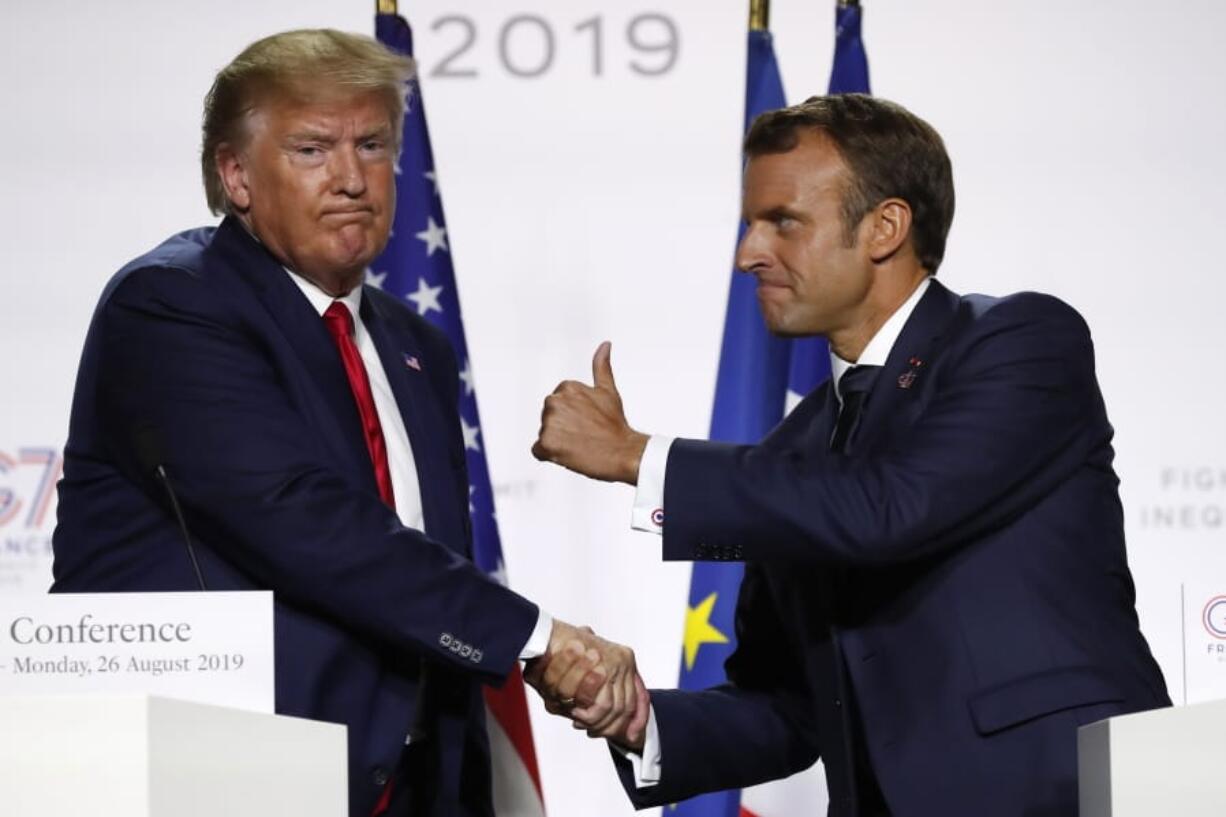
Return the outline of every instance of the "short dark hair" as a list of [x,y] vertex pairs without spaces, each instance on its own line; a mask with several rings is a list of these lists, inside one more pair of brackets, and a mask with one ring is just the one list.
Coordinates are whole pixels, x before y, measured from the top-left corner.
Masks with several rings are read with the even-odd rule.
[[747,158],[789,152],[797,146],[803,131],[819,131],[831,140],[851,172],[841,211],[848,246],[855,242],[855,229],[865,215],[886,198],[897,197],[907,202],[913,211],[912,244],[922,266],[934,274],[942,261],[955,203],[951,165],[942,140],[933,127],[898,104],[860,93],[812,97],[800,104],[764,113],[753,122],[742,147]]

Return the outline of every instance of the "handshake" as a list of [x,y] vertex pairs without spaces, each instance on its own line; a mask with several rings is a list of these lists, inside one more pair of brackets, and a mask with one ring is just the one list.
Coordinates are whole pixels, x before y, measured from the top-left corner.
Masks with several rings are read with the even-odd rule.
[[636,668],[633,650],[598,637],[589,627],[578,628],[555,619],[547,653],[526,663],[524,679],[540,693],[549,713],[569,718],[576,729],[586,730],[589,736],[607,738],[630,750],[641,752],[650,710],[650,697]]
[[[641,752],[649,718],[650,698],[638,673],[632,650],[597,637],[589,627],[578,628],[555,619],[547,654],[527,662],[523,678],[541,694],[548,712],[571,719],[576,729],[586,730],[591,737],[604,737],[628,749]],[[607,481],[635,482],[647,436],[632,429],[626,421],[611,365],[611,344],[604,342],[597,349],[592,361],[593,386],[573,381],[564,382],[545,400],[540,433],[532,452],[538,459],[553,462],[584,475]]]

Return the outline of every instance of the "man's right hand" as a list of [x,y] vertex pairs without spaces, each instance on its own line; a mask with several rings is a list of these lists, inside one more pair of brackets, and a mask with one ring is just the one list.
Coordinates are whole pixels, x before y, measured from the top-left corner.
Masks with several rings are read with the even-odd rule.
[[611,367],[611,344],[606,341],[599,345],[592,360],[593,382],[591,386],[574,380],[563,381],[544,401],[541,428],[531,453],[539,460],[552,462],[594,479],[636,485],[642,455],[650,437],[631,428],[627,421]]
[[524,678],[541,694],[548,712],[570,718],[576,725],[595,737],[608,737],[626,745],[641,744],[648,717],[649,703],[645,688],[638,674],[632,650],[599,637],[588,627],[575,627],[555,618],[548,651],[544,656],[527,662]]

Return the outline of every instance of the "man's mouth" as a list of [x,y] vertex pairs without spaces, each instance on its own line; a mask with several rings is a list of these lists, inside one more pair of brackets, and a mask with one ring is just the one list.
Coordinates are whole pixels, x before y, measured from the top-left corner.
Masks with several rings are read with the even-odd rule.
[[330,209],[323,211],[322,215],[326,217],[365,217],[373,214],[372,208],[366,207],[356,207],[352,208],[340,208]]
[[760,278],[757,281],[757,290],[761,293],[767,293],[787,289],[787,283],[767,280]]

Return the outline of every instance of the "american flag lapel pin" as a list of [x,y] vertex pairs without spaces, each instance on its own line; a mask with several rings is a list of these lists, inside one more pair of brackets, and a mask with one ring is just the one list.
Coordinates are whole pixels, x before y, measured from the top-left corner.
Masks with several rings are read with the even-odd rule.
[[908,364],[911,368],[900,376],[897,381],[898,388],[906,390],[911,388],[918,377],[918,371],[925,364],[922,359],[913,356],[909,359]]
[[419,372],[422,370],[421,364],[418,357],[407,353],[404,353],[404,360],[406,367]]

